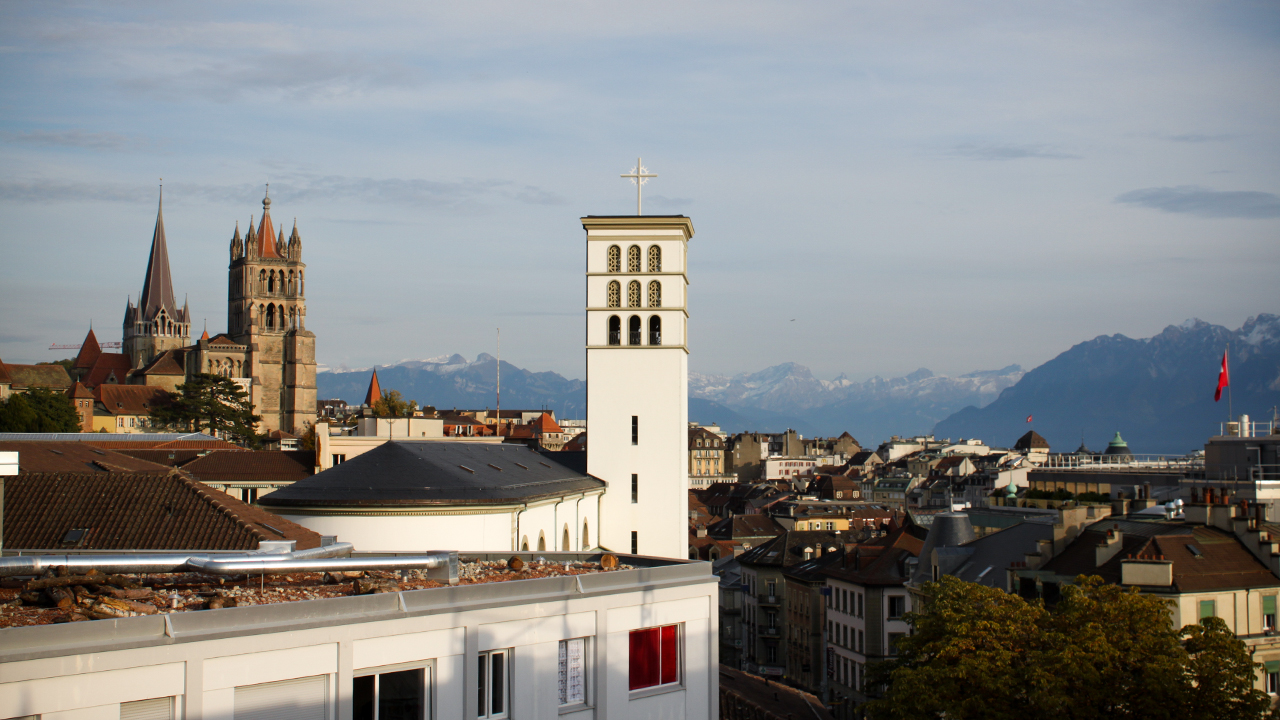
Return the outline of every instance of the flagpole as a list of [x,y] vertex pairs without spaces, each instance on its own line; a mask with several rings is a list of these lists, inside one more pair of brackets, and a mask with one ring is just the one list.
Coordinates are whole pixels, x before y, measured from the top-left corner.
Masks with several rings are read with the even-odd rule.
[[1226,354],[1228,360],[1224,362],[1224,366],[1228,368],[1228,383],[1227,387],[1228,391],[1229,407],[1229,413],[1228,422],[1233,421],[1234,417],[1232,403],[1232,398],[1231,385],[1229,379],[1229,351],[1230,345],[1228,340]]

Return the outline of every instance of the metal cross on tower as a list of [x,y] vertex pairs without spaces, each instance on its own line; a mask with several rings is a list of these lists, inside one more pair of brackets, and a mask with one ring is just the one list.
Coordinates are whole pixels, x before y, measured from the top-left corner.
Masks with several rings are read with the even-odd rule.
[[637,185],[637,216],[641,215],[642,186],[651,178],[657,177],[659,175],[648,173],[646,168],[642,164],[638,156],[636,167],[632,169],[630,173],[619,175],[623,178],[630,178],[632,183]]

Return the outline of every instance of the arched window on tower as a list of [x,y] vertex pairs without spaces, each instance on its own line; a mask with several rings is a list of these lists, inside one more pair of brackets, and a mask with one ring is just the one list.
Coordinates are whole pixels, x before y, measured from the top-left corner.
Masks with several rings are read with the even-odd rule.
[[661,272],[661,251],[660,247],[656,245],[652,245],[648,249],[647,268],[648,272]]
[[641,271],[641,258],[639,246],[633,245],[628,248],[628,272],[636,273]]
[[259,282],[257,288],[258,292],[267,287],[267,274],[265,270],[260,270],[259,275]]
[[607,272],[614,273],[621,272],[621,252],[619,246],[613,245],[608,248],[607,253]]
[[289,329],[297,329],[296,311],[294,307],[289,307]]
[[304,272],[299,270],[298,276],[299,280],[298,287],[298,295],[305,295],[304,282]]
[[621,287],[619,281],[609,281],[607,288],[607,307],[614,308],[620,307],[620,301]]
[[649,322],[649,344],[657,346],[662,344],[661,339],[661,318],[656,315],[650,317]]
[[640,288],[640,282],[634,280],[629,282],[628,287],[628,307],[641,307]]
[[275,322],[276,308],[274,304],[268,304],[266,311],[266,329],[275,329]]
[[620,318],[616,315],[610,317],[608,323],[608,345],[620,345],[621,332],[620,327]]
[[639,316],[632,315],[629,319],[629,345],[641,345],[641,321]]
[[648,289],[648,306],[652,308],[659,308],[662,306],[661,295],[661,287],[659,282],[655,280],[649,282]]
[[289,275],[289,284],[288,291],[290,295],[296,294],[296,280],[295,271],[290,270]]
[[267,287],[267,291],[271,293],[275,292],[276,282],[276,273],[273,269],[268,276]]

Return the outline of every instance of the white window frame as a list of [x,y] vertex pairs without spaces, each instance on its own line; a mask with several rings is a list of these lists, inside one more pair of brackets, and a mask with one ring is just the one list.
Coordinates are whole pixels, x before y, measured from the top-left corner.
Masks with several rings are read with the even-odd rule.
[[[477,720],[498,720],[510,717],[511,711],[511,697],[510,693],[512,669],[511,664],[513,653],[513,648],[497,648],[478,653],[478,661],[483,659],[483,664],[477,668],[477,684],[476,691],[478,700],[481,688],[486,689],[484,708],[477,706]],[[501,712],[493,712],[491,708],[493,697],[494,680],[492,672],[492,658],[498,655],[504,656],[502,676],[499,680],[502,688],[503,706]]]
[[[568,712],[591,707],[593,700],[593,669],[591,636],[561,639],[558,644],[557,667],[558,702],[561,712]],[[567,681],[567,675],[564,681],[559,676],[560,652],[568,652],[568,643],[582,641],[582,700],[574,700],[560,701],[561,694],[567,695],[567,688],[562,687],[562,683]]]
[[[422,720],[431,720],[435,714],[434,704],[435,698],[434,688],[436,667],[436,660],[429,660],[372,667],[355,670],[352,675],[353,685],[356,678],[374,676],[404,671],[422,669],[424,673],[423,703],[424,707],[424,715]],[[378,720],[378,707],[377,698],[380,681],[375,680],[374,720]],[[354,699],[354,687],[352,696]]]

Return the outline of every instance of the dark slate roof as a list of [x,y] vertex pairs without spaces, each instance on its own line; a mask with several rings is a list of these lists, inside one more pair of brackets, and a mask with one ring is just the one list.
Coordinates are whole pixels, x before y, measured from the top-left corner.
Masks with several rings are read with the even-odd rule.
[[448,442],[401,442],[391,441],[321,473],[274,492],[260,499],[260,505],[281,509],[300,507],[358,507],[480,504],[501,504],[532,501],[569,493],[604,490],[604,481],[576,471],[522,445]]
[[240,482],[295,482],[313,476],[315,467],[315,452],[307,450],[289,451],[216,451],[205,454],[181,465],[183,471],[204,482],[211,483]]
[[583,475],[587,475],[587,453],[585,449],[570,449],[567,444],[565,449],[558,451],[551,451],[535,447],[535,450],[552,461]]
[[825,552],[829,546],[823,546],[824,554],[809,560],[784,568],[784,575],[799,582],[810,583],[824,583],[826,576],[825,572],[832,568],[838,567],[843,560],[844,549],[842,545],[837,545],[837,552]]
[[162,198],[158,208],[156,222],[148,264],[138,308],[144,321],[151,321],[162,308],[167,311],[173,320],[183,319],[179,315],[173,291],[162,211]]
[[855,552],[846,553],[840,565],[827,567],[824,574],[831,577],[866,586],[881,585],[902,585],[907,579],[904,565],[907,558],[919,556],[924,543],[905,528],[896,531],[887,538],[879,538],[877,542],[859,545]]
[[803,549],[807,547],[817,548],[820,544],[824,549],[833,545],[842,550],[845,537],[833,531],[788,531],[740,555],[739,562],[743,564],[785,567],[805,561]]
[[1033,430],[1024,434],[1015,444],[1014,448],[1020,450],[1045,449],[1049,449],[1050,446],[1046,439]]
[[[320,546],[319,534],[171,471],[160,473],[115,473],[83,474],[63,473],[25,474],[5,479],[4,548],[11,549],[217,550],[257,550],[260,541],[296,540],[298,550]],[[87,529],[80,542],[64,546],[63,541],[71,529]]]
[[964,548],[972,550],[970,558],[953,573],[958,579],[1004,590],[1006,581],[1006,570],[1016,561],[1023,561],[1026,553],[1038,552],[1038,540],[1053,540],[1053,523],[1035,521],[1020,523],[984,536],[966,544]]

